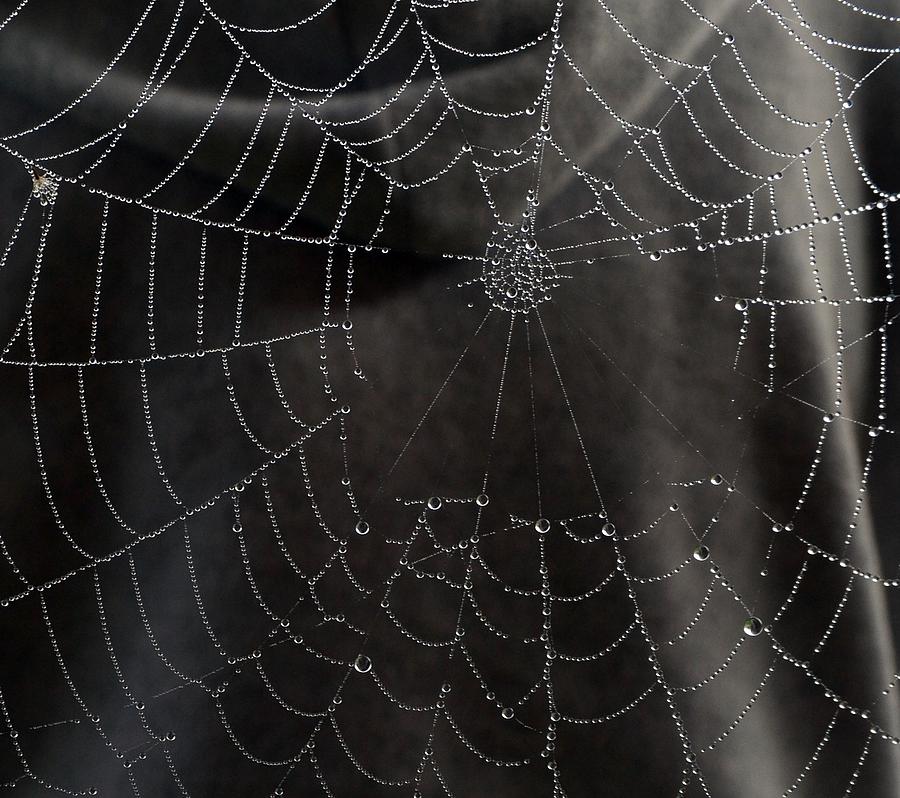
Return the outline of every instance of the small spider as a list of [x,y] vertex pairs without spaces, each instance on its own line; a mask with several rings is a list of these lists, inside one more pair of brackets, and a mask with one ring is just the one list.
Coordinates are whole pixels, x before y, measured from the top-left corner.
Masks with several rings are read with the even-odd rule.
[[58,179],[54,176],[48,173],[42,171],[35,167],[31,167],[31,171],[33,182],[32,195],[38,199],[42,206],[47,206],[53,203],[55,200],[58,188]]

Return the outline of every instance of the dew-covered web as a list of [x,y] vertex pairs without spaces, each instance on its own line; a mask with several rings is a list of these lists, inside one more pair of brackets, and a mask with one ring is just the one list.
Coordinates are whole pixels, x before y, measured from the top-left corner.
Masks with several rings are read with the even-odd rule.
[[[26,0],[2,12],[0,47],[44,77],[79,48],[64,39],[73,25],[97,29],[98,70],[79,60],[45,101],[5,121],[0,145],[21,212],[3,219],[3,462],[2,791],[26,795],[886,795],[899,741],[888,608],[900,580],[878,551],[897,500],[889,464],[897,455],[889,411],[896,200],[861,128],[891,103],[899,29],[889,3],[578,0],[509,4],[504,0],[325,0],[295,4],[160,0],[108,14]],[[28,36],[39,30],[52,47],[50,62],[29,63]]]

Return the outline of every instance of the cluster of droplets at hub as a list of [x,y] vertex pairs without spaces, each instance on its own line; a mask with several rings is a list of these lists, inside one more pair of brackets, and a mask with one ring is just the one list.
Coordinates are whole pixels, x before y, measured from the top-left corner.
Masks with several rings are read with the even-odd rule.
[[[458,13],[465,0],[389,4],[373,42],[344,78],[324,89],[297,85],[270,72],[259,58],[260,40],[302,30],[331,11],[335,0],[289,24],[245,25],[227,18],[206,0],[176,3],[157,59],[119,122],[99,135],[49,153],[30,145],[45,128],[64,130],[73,113],[117,73],[117,64],[158,10],[151,1],[101,73],[74,100],[34,126],[2,135],[0,147],[20,163],[31,183],[0,260],[0,270],[13,267],[13,250],[32,247],[28,286],[10,339],[0,342],[0,366],[23,373],[40,487],[55,528],[80,563],[35,580],[20,564],[0,527],[3,561],[19,587],[0,601],[4,613],[30,602],[78,715],[23,726],[0,685],[0,714],[19,773],[0,787],[95,796],[97,787],[53,780],[34,765],[32,754],[49,728],[70,723],[89,730],[123,769],[133,794],[142,796],[141,769],[160,768],[180,794],[191,794],[186,775],[204,764],[178,760],[178,735],[154,721],[154,702],[175,690],[198,691],[215,707],[219,734],[262,773],[258,794],[298,795],[294,780],[302,770],[330,797],[328,769],[347,768],[381,790],[422,797],[426,782],[445,795],[477,795],[478,784],[451,782],[436,739],[440,732],[481,764],[504,771],[541,765],[547,795],[566,796],[568,772],[557,762],[557,741],[568,730],[611,724],[659,696],[679,747],[679,796],[694,788],[710,796],[703,763],[740,728],[778,668],[794,668],[836,712],[805,768],[784,788],[787,796],[799,788],[829,741],[839,715],[860,723],[845,795],[851,793],[875,747],[900,743],[879,712],[892,698],[898,676],[881,688],[882,703],[854,705],[818,673],[814,657],[826,647],[856,584],[896,590],[900,580],[855,560],[853,550],[879,443],[896,434],[887,413],[888,335],[896,320],[890,213],[900,196],[882,188],[860,156],[851,125],[854,97],[900,49],[873,47],[818,30],[795,1],[757,0],[746,14],[769,19],[781,36],[778,46],[801,49],[812,66],[834,78],[832,102],[818,119],[802,119],[777,106],[748,65],[740,38],[685,0],[660,5],[684,15],[713,43],[696,62],[655,50],[625,23],[625,3],[590,0],[603,26],[663,87],[670,105],[650,123],[615,105],[565,36],[566,5],[549,2],[547,28],[510,48],[485,53],[448,41],[428,28],[436,13]],[[593,481],[594,474],[540,310],[611,259],[632,258],[660,269],[679,256],[714,264],[730,250],[744,248],[756,282],[751,293],[731,296],[712,277],[698,313],[734,307],[734,371],[742,376],[748,343],[760,325],[767,340],[764,376],[751,378],[769,394],[788,392],[799,377],[779,373],[778,324],[790,314],[809,314],[833,331],[833,351],[823,363],[834,368],[829,397],[807,409],[822,423],[804,482],[788,517],[753,507],[771,534],[757,573],[765,581],[774,557],[791,546],[804,557],[789,593],[769,618],[758,615],[758,584],[742,584],[716,559],[718,512],[700,528],[669,498],[646,527],[626,528],[597,491],[596,511],[571,517],[511,515],[505,527],[464,529],[450,546],[433,531],[443,513],[463,507],[479,520],[505,486],[489,485],[488,471],[469,494],[392,498],[415,518],[403,531],[379,529],[351,474],[347,425],[355,410],[331,379],[335,355],[350,357],[356,379],[367,380],[358,337],[371,334],[351,318],[359,258],[408,256],[385,243],[398,199],[448,181],[463,169],[478,187],[470,198],[491,220],[487,242],[440,255],[468,276],[449,283],[446,302],[458,303],[472,285],[485,319],[509,315],[504,377],[514,329],[528,329],[529,347],[543,335],[579,443]],[[234,482],[196,502],[185,499],[166,462],[154,418],[153,367],[182,361],[219,369],[227,404],[260,461]],[[129,127],[170,82],[209,29],[231,63],[207,120],[160,181],[124,196],[94,181],[102,166],[129,143]],[[317,590],[332,577],[418,649],[445,652],[442,668],[461,662],[479,688],[477,711],[531,737],[533,755],[515,760],[472,743],[452,707],[455,685],[446,679],[428,704],[412,705],[384,680],[387,663],[371,650],[372,627],[320,603]],[[98,243],[85,359],[42,358],[35,342],[36,300],[46,259],[61,256],[47,247],[57,201],[69,194],[99,202]],[[103,368],[134,374],[153,470],[173,508],[171,517],[150,528],[139,527],[115,502],[94,443],[97,423],[86,385]],[[36,378],[46,369],[72,373],[95,491],[121,529],[120,545],[98,554],[67,520],[45,463],[41,432],[46,407]],[[217,668],[202,674],[182,670],[154,633],[136,554],[156,540],[181,538],[192,606],[217,657]],[[323,263],[325,282],[318,323],[261,339],[249,338],[245,330],[255,254],[271,240]],[[206,610],[193,524],[224,505],[233,522],[224,532],[238,542],[241,572],[271,631],[248,651],[231,650]],[[142,731],[140,743],[116,739],[114,721],[89,706],[59,639],[50,600],[59,587],[80,580],[90,584],[100,633],[125,709]],[[104,358],[100,349],[110,220],[122,208],[148,218],[149,242],[134,245],[134,269],[146,270],[146,324],[138,355]],[[413,774],[376,773],[346,739],[343,724],[353,680],[365,680],[394,711],[429,718]],[[797,519],[823,466],[825,443],[847,424],[865,429],[868,442],[842,548],[824,549]],[[236,82],[247,73],[265,84],[246,144],[208,200],[192,210],[178,210],[165,189],[187,170],[203,140],[216,135]],[[606,714],[578,714],[560,703],[554,670],[561,661],[599,662],[633,637],[641,646],[652,676],[646,687]],[[197,276],[190,348],[170,352],[160,345],[157,279],[165,259],[161,234],[178,223],[197,229]],[[522,108],[497,111],[456,96],[443,66],[449,56],[475,64],[498,63],[523,53],[545,58],[542,86]],[[140,629],[174,686],[155,696],[138,696],[118,658],[114,627],[108,620],[105,568],[126,563]],[[283,760],[260,756],[232,722],[225,703],[237,680],[253,676],[286,715],[311,719],[310,731]],[[744,704],[712,739],[697,740],[682,710],[682,700],[711,686],[750,647],[764,647],[772,662]],[[554,612],[592,599],[609,583],[624,591],[632,616],[621,636],[588,656],[560,652],[554,639]],[[847,586],[809,660],[796,654],[777,632],[815,562],[844,574]],[[695,684],[678,684],[667,673],[663,656],[697,631],[721,591],[738,606],[731,650],[709,674]],[[557,112],[553,87],[565,76],[589,105],[584,117],[610,123],[629,143],[619,162],[598,175],[566,149],[566,116]],[[664,139],[671,109],[682,111],[723,174],[742,177],[750,187],[726,201],[706,199],[688,188]],[[471,625],[536,648],[543,662],[537,682],[519,697],[489,682],[465,639]],[[297,436],[279,449],[265,443],[242,408],[231,364],[247,352],[256,356]],[[429,640],[402,625],[394,593],[404,579],[435,583],[459,593],[460,611],[448,640]],[[274,554],[295,576],[296,600],[287,612],[277,609],[256,576],[241,512],[253,491],[263,498]],[[329,553],[319,568],[301,566],[281,525],[273,473],[286,461],[298,467],[300,497]],[[337,689],[316,706],[290,705],[266,673],[267,656],[285,647],[340,675]],[[555,593],[546,548],[553,535],[584,547],[605,546],[615,564],[582,596]],[[658,640],[638,593],[680,576],[709,582],[698,609],[678,634]],[[289,211],[274,225],[253,224],[301,124],[316,132],[316,146]],[[349,119],[331,109],[357,90],[359,78],[412,39],[415,53],[409,73],[365,115]],[[240,255],[229,342],[210,344],[213,266],[207,245],[217,235]],[[803,134],[803,146],[790,151],[765,143],[733,114],[717,69],[728,63],[760,113]],[[538,553],[536,589],[517,588],[497,575],[482,550],[485,540],[517,534],[534,536]],[[504,593],[540,602],[541,632],[524,640],[493,623],[475,587],[476,576],[498,583]],[[327,411],[311,418],[298,411],[283,376],[285,350],[310,342],[317,354],[319,391]],[[859,345],[874,342],[879,352],[871,418],[844,416],[845,364]],[[333,432],[341,496],[356,522],[334,530],[317,502],[319,474],[309,445]],[[780,296],[770,290],[769,249],[787,238],[805,241],[810,296]],[[683,559],[667,571],[642,576],[627,548],[673,522],[689,536]],[[709,91],[735,134],[767,158],[772,170],[737,162],[707,129],[691,101],[699,90]],[[328,213],[328,233],[312,237],[299,226],[333,151],[346,161],[338,208]],[[642,216],[620,171],[637,160],[653,190],[669,190],[684,200],[690,212],[661,222]],[[223,222],[216,206],[261,149],[261,130],[278,124],[268,161],[237,216]],[[544,167],[553,159],[589,199],[554,221],[543,220]],[[877,228],[884,290],[866,293],[853,253],[854,226],[865,221]],[[393,546],[396,567],[376,586],[356,579],[348,554],[377,538]],[[681,495],[710,489],[724,506],[741,492],[741,475],[710,470],[665,488]],[[838,239],[847,291],[827,296],[815,240],[832,231]],[[305,638],[324,624],[357,636],[360,650],[348,657],[321,652]],[[514,144],[475,140],[473,119],[528,124],[528,137]],[[344,230],[370,185],[381,199],[364,237]],[[828,60],[830,51],[848,49],[869,60],[859,75],[849,76]],[[843,321],[862,307],[880,313],[878,324],[851,339]],[[809,205],[800,219],[784,220],[791,203],[780,193],[791,180]],[[0,38],[34,10],[42,0],[23,0],[0,23]],[[881,26],[897,18],[838,0],[845,10]],[[431,557],[462,564],[462,577],[421,565]],[[416,158],[439,149],[439,168],[417,173]],[[324,737],[338,741],[338,761],[320,752]],[[384,115],[386,132],[373,136],[364,123]],[[503,396],[498,396],[487,449],[493,444]],[[835,162],[852,174],[853,186],[842,185]],[[503,188],[524,172],[524,191]],[[292,615],[301,602],[312,610],[300,622]],[[410,420],[411,441],[425,417]],[[539,726],[527,713],[542,706]],[[36,235],[23,233],[37,215]]]
[[527,206],[520,225],[502,224],[487,245],[481,278],[486,294],[494,308],[510,312],[527,314],[541,303],[550,300],[553,290],[562,278],[550,257],[540,249],[534,230],[538,204],[534,191],[529,189],[526,199]]

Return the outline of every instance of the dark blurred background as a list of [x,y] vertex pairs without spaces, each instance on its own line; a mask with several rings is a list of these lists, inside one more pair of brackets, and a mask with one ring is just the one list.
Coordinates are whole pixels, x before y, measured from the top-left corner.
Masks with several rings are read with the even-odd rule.
[[[884,4],[573,1],[560,9],[546,0],[459,2],[176,2],[69,2],[30,0],[0,31],[0,228],[12,244],[0,268],[0,540],[0,687],[5,728],[0,736],[0,785],[11,794],[186,795],[658,796],[898,795],[895,645],[898,569],[897,336],[889,266],[896,242],[897,24]],[[536,245],[556,266],[558,282],[535,311],[512,314],[484,289],[490,242],[517,228],[537,186]],[[697,243],[782,229],[879,200],[885,204],[809,230],[698,250]],[[739,298],[818,299],[829,302],[778,306],[773,333],[767,305],[735,310]],[[59,186],[55,204],[24,203],[41,178]],[[541,122],[549,125],[538,177],[530,162]],[[742,631],[751,615],[767,627],[758,637]],[[555,23],[562,46],[547,77]],[[712,204],[753,198],[721,213]]]

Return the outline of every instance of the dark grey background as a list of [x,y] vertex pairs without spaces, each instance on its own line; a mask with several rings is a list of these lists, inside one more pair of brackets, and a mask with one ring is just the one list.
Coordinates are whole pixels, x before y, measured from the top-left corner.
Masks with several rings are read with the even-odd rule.
[[[594,247],[540,309],[543,325],[494,310],[473,339],[490,303],[477,282],[481,264],[440,255],[482,255],[493,224],[472,170],[457,168],[419,192],[396,192],[379,250],[354,252],[353,341],[366,381],[356,379],[341,329],[327,334],[328,367],[337,402],[322,393],[318,337],[304,335],[271,345],[282,386],[298,416],[313,423],[347,401],[347,448],[354,489],[373,531],[359,538],[345,494],[338,425],[331,423],[304,445],[312,500],[295,450],[266,472],[284,543],[301,568],[315,572],[335,550],[318,522],[348,541],[348,565],[373,595],[363,600],[335,567],[316,593],[328,611],[371,631],[364,648],[381,680],[405,703],[429,704],[445,680],[454,684],[446,704],[475,748],[499,759],[532,759],[528,768],[498,768],[470,753],[442,720],[431,745],[453,796],[553,796],[554,784],[540,753],[549,710],[535,699],[505,722],[460,658],[404,639],[378,608],[385,582],[421,509],[395,500],[476,496],[487,468],[490,504],[478,522],[484,561],[516,588],[539,588],[536,517],[553,519],[546,555],[554,595],[582,594],[616,566],[608,540],[581,547],[565,537],[557,520],[597,512],[598,502],[571,419],[574,414],[599,490],[620,532],[637,531],[664,515],[658,529],[624,548],[631,574],[661,575],[687,558],[696,543],[671,502],[698,533],[718,517],[707,540],[716,564],[766,624],[782,604],[808,555],[793,535],[776,535],[767,577],[760,576],[774,520],[788,521],[804,484],[834,383],[835,319],[828,307],[783,310],[778,316],[776,392],[766,393],[767,319],[755,311],[739,372],[731,369],[741,321],[732,298],[755,294],[760,258],[758,243],[650,259],[629,244]],[[56,662],[35,592],[0,609],[0,689],[30,771],[51,784],[108,795],[180,795],[199,795],[269,796],[288,770],[249,762],[225,730],[257,757],[280,760],[299,751],[315,723],[278,707],[250,661],[231,666],[216,652],[200,621],[187,569],[184,525],[177,524],[132,549],[149,625],[169,664],[206,686],[184,685],[154,652],[138,609],[127,555],[96,567],[105,618],[126,693],[107,652],[91,568],[43,592],[47,611],[80,707]],[[712,796],[779,796],[803,773],[838,705],[819,686],[775,654],[775,640],[839,696],[891,734],[900,734],[894,698],[878,698],[895,671],[896,591],[858,579],[822,654],[812,653],[845,593],[849,571],[813,556],[794,601],[769,633],[746,641],[728,668],[705,688],[675,695],[685,726],[699,749],[729,726],[776,662],[758,701],[726,742],[698,762]],[[32,126],[66,106],[100,74],[142,12],[138,3],[32,1],[0,36],[1,135]],[[145,367],[159,454],[176,493],[189,508],[216,496],[267,459],[235,420],[219,355],[153,361]],[[323,710],[348,672],[285,640],[252,596],[228,495],[188,519],[187,530],[206,612],[223,648],[240,656],[258,649],[269,679],[291,705]],[[235,63],[236,50],[211,19],[166,85],[131,122],[113,154],[83,182],[124,197],[141,196],[168,173],[200,130]],[[685,761],[669,707],[658,690],[619,718],[597,726],[560,724],[555,752],[561,788],[568,796],[677,794]],[[30,584],[40,584],[84,565],[52,516],[37,464],[28,396],[28,351],[21,339],[1,367],[0,538]],[[137,365],[86,365],[84,388],[100,475],[119,514],[140,535],[182,514],[160,482],[146,434]],[[61,185],[32,313],[38,362],[86,361],[103,199],[78,184]],[[105,507],[92,475],[82,425],[76,367],[33,368],[42,451],[51,492],[66,532],[96,558],[119,551],[130,540]],[[853,345],[844,355],[844,416],[831,430],[795,532],[825,550],[839,552],[857,496],[877,400],[878,337]],[[698,214],[627,151],[631,143],[568,69],[559,66],[549,115],[553,134],[580,165],[615,184],[637,211],[663,225]],[[793,116],[817,120],[836,112],[833,79],[759,7],[712,1],[695,5],[729,32],[763,90]],[[325,247],[252,236],[241,340],[282,336],[320,323],[325,282]],[[596,89],[628,119],[652,127],[672,103],[672,94],[598,4],[581,0],[565,7],[560,35]],[[340,1],[308,33],[241,36],[258,65],[290,84],[329,86],[360,62],[390,4]],[[149,211],[111,200],[98,337],[99,361],[146,357]],[[278,551],[258,478],[240,494],[243,533],[254,582],[267,604],[311,649],[351,662],[361,643],[340,624],[322,624],[311,594]],[[115,126],[133,104],[158,55],[177,4],[159,0],[138,38],[90,98],[38,135],[6,142],[26,160],[73,147]],[[365,677],[350,673],[334,716],[358,762],[382,779],[415,778],[432,716],[392,707]],[[500,698],[513,702],[541,675],[543,651],[516,641],[539,628],[540,602],[516,599],[481,574],[474,589],[483,614],[513,638],[499,639],[465,608],[465,642]],[[207,201],[229,176],[257,119],[269,86],[248,63],[201,147],[153,203],[184,212]],[[896,330],[888,327],[888,431],[879,436],[849,559],[865,571],[897,577]],[[159,353],[194,353],[200,224],[159,217],[154,320]],[[563,713],[587,718],[616,711],[654,683],[646,643],[637,632],[593,666],[556,661],[552,682]],[[486,52],[504,50],[540,34],[553,18],[551,3],[494,1],[419,12],[437,38]],[[521,108],[542,84],[547,47],[505,57],[472,61],[441,50],[441,69],[456,97],[491,109]],[[892,59],[864,84],[847,116],[866,169],[884,190],[896,190],[897,66]],[[740,638],[746,611],[720,587],[687,639],[658,653],[672,686],[696,684],[717,668]],[[646,46],[694,64],[723,52],[721,37],[677,1],[611,5]],[[633,606],[621,576],[589,601],[554,605],[554,639],[558,650],[582,656],[609,645],[629,624]],[[232,385],[247,424],[263,445],[277,451],[298,438],[257,345],[229,354]],[[273,174],[242,224],[259,230],[279,228],[301,195],[322,139],[317,126],[296,117]],[[699,139],[686,114],[675,110],[662,125],[666,145],[687,186],[709,199],[732,199],[756,184],[729,170]],[[234,325],[242,237],[229,229],[209,228],[205,312],[206,346],[228,347]],[[693,562],[675,578],[636,587],[648,630],[660,642],[675,637],[694,615],[711,579],[708,566]],[[870,723],[844,710],[796,794],[843,796],[865,743]],[[425,639],[445,639],[456,628],[459,594],[434,579],[404,576],[391,596],[398,618]],[[768,147],[796,151],[815,134],[784,125],[756,98],[726,52],[712,70],[737,118]],[[415,61],[417,39],[411,35],[325,107],[329,119],[352,119],[380,105]],[[4,346],[23,314],[41,221],[35,202],[0,277],[0,327]],[[208,216],[226,222],[241,213],[269,162],[289,107],[278,95],[245,167]],[[314,190],[290,233],[326,237],[333,225],[347,166],[342,148],[329,145]],[[804,232],[768,243],[768,296],[814,297]],[[897,28],[831,3],[802,5],[820,31],[874,47],[897,47]],[[326,728],[316,746],[316,768],[335,796],[412,794],[365,779]],[[849,252],[862,294],[887,293],[877,214],[848,220]],[[709,92],[697,89],[694,107],[715,143],[749,168],[767,173],[780,163],[734,133]],[[591,205],[571,166],[548,156],[542,180],[542,219],[561,220]],[[875,737],[854,792],[865,797],[897,795],[896,746]],[[369,174],[341,229],[341,241],[368,242],[383,206],[384,183]],[[391,174],[409,182],[436,172],[460,144],[460,130],[451,123]],[[33,180],[18,157],[2,153],[0,208],[4,238],[12,231]],[[536,125],[536,116],[497,121],[463,114],[465,136],[488,147],[511,147]],[[245,26],[285,24],[316,5],[232,2],[212,8]],[[850,296],[840,243],[832,225],[816,236],[817,258],[828,296]],[[27,776],[8,732],[0,740],[0,779],[12,795],[56,794]],[[848,205],[871,200],[836,129],[828,148]],[[782,224],[800,223],[810,215],[797,164],[776,187]],[[476,529],[473,506],[446,504],[433,520],[439,540],[456,543]],[[425,135],[438,103],[402,133],[364,151],[367,158],[394,158]],[[546,248],[606,237],[610,228],[595,217],[542,235]],[[841,319],[846,342],[883,324],[885,304],[849,306]],[[846,73],[861,77],[880,58],[811,40]],[[283,782],[284,795],[314,795],[323,789],[307,756]],[[354,130],[358,142],[391,131],[412,108],[408,101]],[[348,253],[339,247],[333,263],[332,307],[342,319]],[[495,190],[506,216],[521,212],[525,186],[512,177]],[[834,210],[820,158],[809,165],[823,214]],[[421,567],[460,580],[465,559],[438,556]],[[166,64],[203,11],[189,0]],[[44,164],[69,177],[91,162],[81,155]],[[496,435],[491,434],[507,340],[511,340]],[[420,427],[416,427],[465,346],[471,347]],[[17,595],[23,583],[4,565],[0,594]],[[149,746],[135,697],[153,731],[176,739]],[[429,771],[419,786],[425,796],[443,794]],[[735,483],[736,495],[708,482],[714,472]],[[499,532],[513,515],[530,522],[518,532]],[[84,716],[95,713],[119,758]],[[542,487],[538,509],[534,462],[536,435]],[[666,73],[683,86],[686,71],[669,65]],[[595,536],[597,519],[572,526]]]

